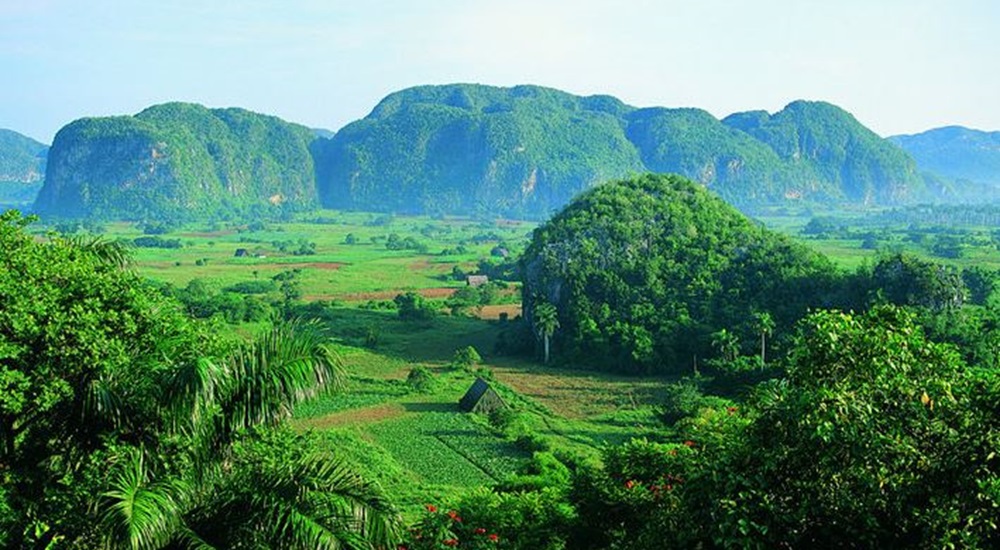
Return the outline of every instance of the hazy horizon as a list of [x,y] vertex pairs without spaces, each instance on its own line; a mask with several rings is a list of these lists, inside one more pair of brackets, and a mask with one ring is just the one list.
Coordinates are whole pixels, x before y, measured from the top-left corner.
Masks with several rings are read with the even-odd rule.
[[959,125],[982,130],[1000,130],[1000,74],[992,70],[1000,47],[991,35],[1000,19],[1000,6],[984,0],[846,1],[832,5],[772,0],[750,3],[723,0],[689,3],[636,0],[615,3],[589,0],[568,5],[553,1],[511,0],[507,2],[442,0],[429,7],[394,0],[355,5],[337,1],[301,0],[278,4],[263,0],[154,3],[150,2],[39,0],[21,6],[0,0],[0,59],[8,84],[0,89],[0,125],[49,144],[58,128],[80,117],[134,114],[153,104],[182,100],[212,107],[241,107],[312,127],[334,130],[366,115],[385,95],[410,86],[467,82],[499,86],[537,84],[581,95],[609,94],[633,106],[699,107],[720,118],[737,111],[764,109],[773,113],[796,99],[828,101],[842,107],[882,136],[916,133],[940,126]]

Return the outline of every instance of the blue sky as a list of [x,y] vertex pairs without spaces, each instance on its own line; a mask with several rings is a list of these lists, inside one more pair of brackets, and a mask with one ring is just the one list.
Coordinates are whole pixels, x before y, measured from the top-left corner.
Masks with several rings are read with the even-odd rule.
[[737,111],[755,109],[778,110],[794,99],[820,99],[837,103],[880,134],[910,133],[949,124],[1000,131],[1000,3],[993,0],[605,0],[422,0],[0,0],[0,125],[48,143],[61,126],[79,117],[135,113],[150,105],[172,100],[193,101],[213,107],[239,106],[315,127],[334,129],[363,116],[387,93],[414,85],[471,81],[492,85],[541,84],[580,94],[611,94],[635,106],[702,107],[718,117]]

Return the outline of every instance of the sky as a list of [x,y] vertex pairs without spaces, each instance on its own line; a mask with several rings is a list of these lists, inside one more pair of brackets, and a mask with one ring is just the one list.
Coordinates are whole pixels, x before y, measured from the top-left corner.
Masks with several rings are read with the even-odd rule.
[[242,107],[313,127],[335,130],[366,115],[388,93],[416,85],[467,82],[504,86],[535,83],[582,95],[611,94],[633,106],[700,107],[720,118],[734,112],[759,109],[775,112],[795,99],[826,100],[841,106],[881,136],[909,133],[955,124],[986,130],[1000,130],[1000,2],[991,0],[565,0],[0,0],[0,125],[49,144],[60,127],[80,117],[134,114],[153,104],[184,100],[214,107]]

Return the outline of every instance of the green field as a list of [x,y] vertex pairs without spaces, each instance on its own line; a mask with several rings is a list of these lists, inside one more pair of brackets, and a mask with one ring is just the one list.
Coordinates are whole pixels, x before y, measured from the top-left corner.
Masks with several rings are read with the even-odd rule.
[[[268,278],[284,270],[301,269],[303,290],[307,299],[364,299],[389,296],[402,289],[440,289],[455,288],[466,284],[449,277],[454,266],[472,270],[480,259],[491,259],[490,250],[501,244],[514,256],[525,246],[535,224],[515,221],[482,222],[466,219],[435,220],[428,217],[394,217],[374,214],[322,211],[304,216],[302,221],[263,224],[263,228],[252,230],[245,225],[229,226],[190,224],[161,236],[165,239],[180,239],[182,248],[135,248],[134,254],[139,270],[152,279],[183,286],[193,279],[204,279],[219,288],[242,281]],[[131,242],[144,234],[135,224],[111,223],[104,227],[106,237]],[[403,239],[410,237],[425,250],[390,250],[385,244],[393,233]],[[309,254],[295,254],[303,243],[314,246]],[[236,257],[238,249],[246,249],[247,257]],[[348,235],[353,235],[356,244],[346,244]]]
[[[658,408],[670,379],[613,376],[584,370],[549,368],[529,359],[496,355],[495,342],[508,325],[495,319],[501,309],[514,317],[518,311],[516,286],[505,305],[473,308],[464,315],[449,315],[442,301],[467,283],[452,276],[455,267],[470,273],[483,261],[500,262],[490,251],[503,246],[514,258],[526,247],[535,224],[526,222],[443,219],[325,211],[301,216],[297,221],[249,226],[188,225],[160,236],[164,239],[180,239],[181,248],[135,248],[136,270],[152,279],[182,288],[197,279],[215,291],[246,281],[268,281],[277,274],[297,269],[302,301],[319,303],[307,311],[328,329],[350,378],[347,388],[340,393],[303,404],[296,410],[293,425],[297,430],[313,430],[350,461],[390,491],[407,516],[414,519],[427,503],[438,502],[483,485],[490,486],[502,481],[527,464],[538,445],[596,461],[603,446],[621,444],[636,436],[662,440],[671,433],[659,418]],[[1000,256],[987,238],[988,228],[956,228],[953,233],[981,246],[965,246],[961,258],[936,259],[926,247],[907,237],[910,227],[886,227],[878,235],[878,247],[864,249],[861,238],[808,237],[801,234],[810,217],[778,214],[761,217],[762,222],[831,257],[841,267],[852,270],[886,251],[903,251],[961,266],[981,265],[1000,269]],[[477,376],[486,376],[517,414],[514,428],[499,429],[484,416],[461,413],[456,404]],[[411,289],[436,302],[440,314],[428,321],[402,321],[394,310],[370,307]],[[405,381],[412,368],[429,368],[437,382],[431,391],[418,391]],[[473,345],[484,359],[474,370],[451,365],[454,351]],[[138,226],[116,222],[106,226],[105,238],[131,241],[144,235]],[[386,245],[392,234],[397,241],[409,239],[419,247],[393,251]],[[517,442],[518,434],[534,434],[528,444]],[[237,257],[236,250],[246,249],[248,256]],[[296,254],[302,247],[314,253]]]

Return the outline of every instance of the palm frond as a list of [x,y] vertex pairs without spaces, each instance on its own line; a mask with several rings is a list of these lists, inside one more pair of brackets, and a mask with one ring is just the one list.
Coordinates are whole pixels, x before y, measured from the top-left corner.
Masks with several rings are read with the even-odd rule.
[[225,386],[220,393],[220,403],[227,416],[227,432],[262,425],[273,425],[289,417],[294,404],[344,386],[345,376],[336,355],[327,344],[326,339],[316,323],[290,322],[278,322],[268,333],[239,349],[228,358],[225,368]]
[[105,425],[115,428],[120,427],[123,422],[122,413],[124,406],[120,388],[117,383],[109,373],[105,372],[98,376],[89,380],[85,392],[81,411],[81,424],[92,428],[101,425]]
[[130,266],[132,261],[131,247],[122,241],[110,241],[101,236],[89,237],[74,235],[68,235],[57,238],[59,242],[93,256],[104,264],[124,269]]
[[105,500],[100,520],[105,534],[105,543],[108,548],[128,547],[134,550],[161,548],[178,536],[182,524],[183,496],[191,490],[182,480],[172,478],[165,482],[151,484],[142,451],[135,450],[125,461],[112,482],[110,490],[102,494]]
[[163,405],[170,415],[170,423],[173,429],[179,431],[183,429],[201,425],[214,410],[213,404],[223,373],[221,368],[209,358],[198,358],[173,366],[165,376],[163,391]]
[[213,501],[202,506],[197,523],[208,540],[218,540],[220,544],[310,549],[372,548],[390,547],[399,540],[399,516],[377,486],[364,480],[343,463],[325,454],[294,458],[289,462],[260,463],[243,462],[213,493]]

